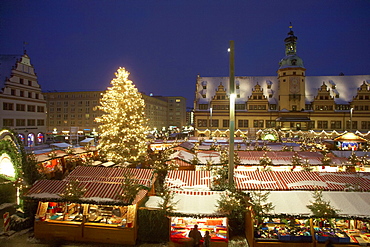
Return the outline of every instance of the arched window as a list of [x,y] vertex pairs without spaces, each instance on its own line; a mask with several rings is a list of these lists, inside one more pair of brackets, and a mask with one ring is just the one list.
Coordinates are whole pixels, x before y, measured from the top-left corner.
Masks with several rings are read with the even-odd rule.
[[22,143],[23,144],[25,144],[25,136],[22,134],[18,134],[18,137]]
[[44,141],[44,135],[42,133],[38,133],[37,136],[37,144],[42,144]]
[[35,142],[35,137],[33,133],[29,133],[27,137],[27,146],[30,147],[34,146]]

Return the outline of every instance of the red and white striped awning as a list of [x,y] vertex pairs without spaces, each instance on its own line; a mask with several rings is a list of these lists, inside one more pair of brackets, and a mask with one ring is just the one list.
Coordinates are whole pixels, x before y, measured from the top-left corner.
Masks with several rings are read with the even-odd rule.
[[[58,195],[63,193],[68,182],[78,180],[80,187],[86,189],[86,191],[81,199],[83,201],[118,201],[122,201],[120,196],[123,192],[122,187],[122,183],[124,180],[126,174],[131,174],[136,183],[149,187],[153,184],[153,169],[121,168],[90,167],[82,166],[77,166],[63,181],[55,180],[41,180],[37,181],[25,195],[26,197],[36,199],[55,199],[59,200],[62,198]],[[143,191],[139,192],[134,202],[142,199],[146,195],[147,191]]]
[[272,171],[268,172],[250,171],[239,171],[235,173],[234,178],[235,184],[238,189],[245,190],[255,190],[259,189],[266,190],[314,190],[318,189],[323,190],[340,191],[353,189],[366,191],[370,191],[370,173],[330,172],[317,172],[295,171],[291,172],[285,171]]
[[284,190],[285,188],[284,184],[276,177],[276,172],[268,171],[264,172],[252,171],[239,171],[235,173],[234,178],[235,184],[238,189],[245,190],[255,190],[259,189],[270,190]]
[[[322,164],[321,159],[324,156],[320,153],[316,153],[303,151],[298,152],[286,151],[268,151],[270,152],[262,151],[238,151],[238,155],[240,159],[242,165],[259,165],[260,159],[262,157],[266,154],[271,160],[273,165],[291,165],[292,157],[296,154],[300,157],[303,164],[307,161],[310,165],[318,165]],[[334,161],[339,162],[339,159]]]
[[[98,204],[100,202],[105,204],[110,202],[113,204],[122,203],[126,203],[122,200],[121,195],[123,194],[123,190],[121,184],[117,183],[88,182],[79,182],[79,188],[87,190],[80,199],[83,202],[89,202]],[[68,183],[68,181],[62,180],[39,180],[34,184],[28,192],[24,195],[26,198],[44,200],[49,200],[51,201],[56,200],[58,201],[63,199],[59,194],[63,194]],[[139,201],[146,196],[147,192],[146,190],[142,190],[138,192],[138,193],[133,203],[134,204]]]
[[174,170],[170,170],[172,171],[168,171],[166,179],[166,184],[172,188],[190,187],[199,186],[203,186],[209,188],[210,188],[210,183],[211,175],[209,171],[194,171]]
[[357,172],[359,173],[347,172],[329,172],[325,173],[319,173],[320,177],[326,182],[330,190],[348,190],[352,189],[350,187],[354,188],[356,187],[360,188],[365,191],[369,191],[370,189],[370,174],[368,173],[363,173]]
[[328,187],[326,183],[319,177],[317,172],[310,172],[306,171],[292,172],[283,171],[276,173],[276,174],[279,180],[283,182],[287,190],[313,190],[317,189],[328,190]]
[[177,159],[177,158],[170,161],[165,162],[168,164],[171,162],[175,162],[173,163],[179,167],[189,167],[193,165],[183,160]]
[[114,168],[98,167],[78,166],[63,180],[93,181],[99,182],[116,183],[122,183],[124,180],[126,174],[130,174],[135,181],[140,184],[150,187],[153,176],[153,169],[147,169],[125,168]]

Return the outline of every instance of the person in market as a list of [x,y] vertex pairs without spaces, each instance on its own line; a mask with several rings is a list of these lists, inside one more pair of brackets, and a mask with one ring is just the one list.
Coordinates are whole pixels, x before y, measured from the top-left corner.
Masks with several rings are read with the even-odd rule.
[[333,247],[332,241],[329,239],[325,241],[325,247]]
[[210,247],[210,242],[211,238],[210,233],[211,232],[207,231],[205,233],[203,245],[205,247]]
[[194,225],[194,227],[189,233],[188,237],[192,239],[193,241],[193,246],[195,247],[199,247],[201,243],[202,237],[201,233],[200,232],[198,229],[198,225]]

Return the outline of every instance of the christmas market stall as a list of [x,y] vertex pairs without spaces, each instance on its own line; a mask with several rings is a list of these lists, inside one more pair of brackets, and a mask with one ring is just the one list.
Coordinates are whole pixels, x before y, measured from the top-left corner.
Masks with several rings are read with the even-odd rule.
[[[190,239],[188,236],[190,230],[197,224],[203,238],[207,230],[211,237],[211,246],[226,246],[229,240],[228,221],[225,215],[220,214],[217,209],[217,202],[224,192],[214,191],[210,191],[210,177],[211,173],[208,171],[185,171],[179,170],[175,171],[169,171],[166,178],[166,184],[174,195],[172,200],[174,209],[170,219],[170,241],[176,246],[188,243]],[[150,196],[145,205],[148,208],[158,208],[163,199],[157,196]]]
[[[174,196],[173,201],[177,203],[174,206],[176,213],[170,217],[170,241],[176,246],[180,246],[191,241],[189,237],[189,233],[196,224],[203,238],[208,230],[211,237],[211,246],[224,246],[226,247],[229,239],[228,230],[228,221],[226,217],[218,213],[217,212],[216,201],[220,199],[220,195],[224,192],[208,191],[190,191],[174,190]],[[150,196],[145,205],[148,208],[158,208],[158,204],[161,203],[161,197],[154,196]]]
[[[324,243],[329,240],[333,243],[340,244],[339,246],[353,246],[370,244],[370,213],[369,209],[370,205],[370,192],[312,191],[266,191],[264,192],[251,192],[252,196],[268,199],[261,203],[262,207],[267,205],[271,206],[269,212],[262,212],[263,216],[261,218],[261,212],[251,212],[247,218],[249,226],[246,234],[251,247],[268,246],[315,246],[324,246]],[[314,215],[321,210],[326,212],[322,215]],[[261,219],[261,222],[256,223],[256,218]],[[333,213],[335,209],[338,213]]]
[[86,146],[73,148],[69,145],[65,150],[51,148],[53,149],[34,150],[34,152],[36,155],[36,160],[39,166],[40,173],[45,174],[47,178],[52,179],[52,178],[61,179],[66,174],[73,170],[77,165],[83,165],[81,164],[89,165],[93,165],[96,157],[97,151],[95,147]]
[[[238,171],[234,178],[236,187],[240,190],[250,193],[252,200],[252,206],[246,221],[246,235],[251,246],[312,246],[317,243],[317,246],[329,239],[333,242],[339,243],[343,246],[351,246],[362,243],[369,243],[370,195],[370,184],[370,173],[332,172],[256,172]],[[311,203],[318,212],[329,207],[329,202],[338,212],[334,214],[318,216],[308,207]]]
[[60,239],[70,241],[95,242],[119,244],[129,244],[134,245],[136,242],[138,225],[137,224],[137,207],[147,195],[148,191],[152,186],[152,169],[116,168],[93,167],[79,166],[70,175],[63,180],[38,180],[24,196],[25,200],[35,200],[39,202],[34,227],[34,233],[36,238],[43,239]]
[[40,173],[45,174],[46,177],[50,179],[50,178],[54,178],[58,174],[63,174],[65,171],[65,166],[64,157],[68,156],[69,155],[65,152],[61,150],[50,150],[50,151],[43,153],[36,153],[36,161],[38,162],[39,166],[38,166]]

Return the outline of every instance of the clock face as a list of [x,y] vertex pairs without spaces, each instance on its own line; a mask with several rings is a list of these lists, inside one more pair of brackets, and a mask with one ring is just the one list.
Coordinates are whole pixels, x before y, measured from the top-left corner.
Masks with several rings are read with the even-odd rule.
[[298,93],[300,91],[299,78],[293,77],[290,80],[290,92],[293,93]]

